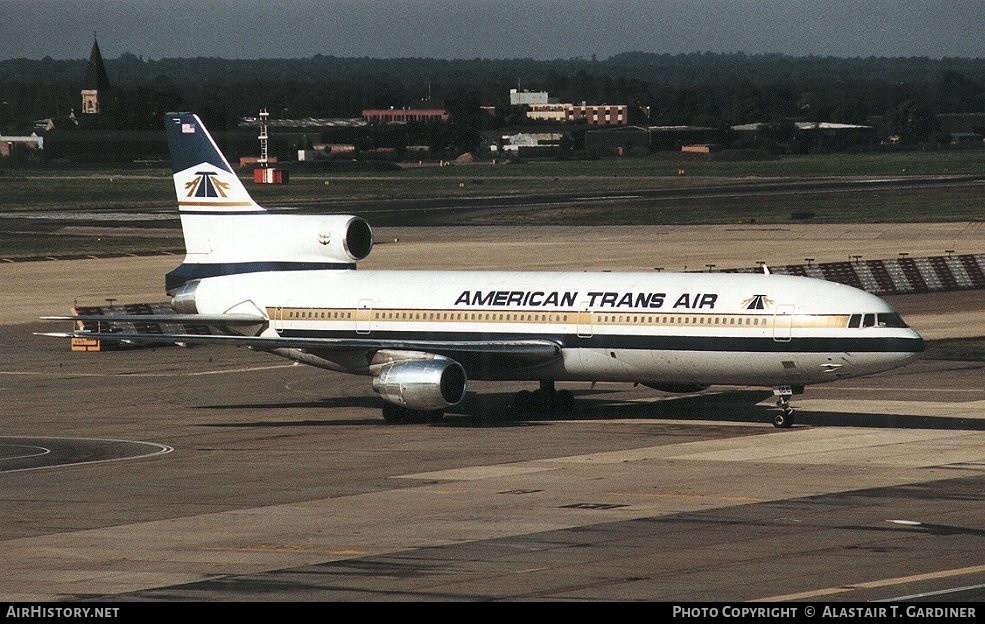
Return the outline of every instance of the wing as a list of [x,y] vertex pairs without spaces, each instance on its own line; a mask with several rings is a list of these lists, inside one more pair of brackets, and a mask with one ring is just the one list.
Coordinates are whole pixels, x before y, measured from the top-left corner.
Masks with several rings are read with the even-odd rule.
[[[85,338],[120,342],[128,344],[148,344],[177,343],[188,345],[222,344],[249,347],[257,350],[298,349],[315,352],[370,351],[384,350],[419,351],[443,355],[459,360],[477,357],[490,358],[500,362],[530,365],[547,362],[560,357],[562,347],[557,341],[542,339],[490,340],[468,341],[400,340],[377,338],[339,338],[256,336],[214,333],[206,334],[184,333],[147,333],[127,331],[105,331],[73,330],[62,332],[35,332],[35,335],[64,338]],[[200,315],[186,315],[197,324],[236,324],[252,326],[259,322],[253,317],[244,318],[235,323],[224,317],[204,317]],[[149,314],[136,318],[114,317],[114,322],[142,322],[150,320]],[[44,317],[49,320],[83,320],[78,317]],[[161,317],[169,323],[180,323],[180,316]],[[87,320],[110,321],[105,317],[96,317]]]

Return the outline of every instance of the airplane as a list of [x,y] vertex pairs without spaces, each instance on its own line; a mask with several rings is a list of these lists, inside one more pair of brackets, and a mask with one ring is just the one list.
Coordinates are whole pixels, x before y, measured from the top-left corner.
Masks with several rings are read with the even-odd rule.
[[[569,415],[575,407],[572,391],[555,389],[555,382],[628,382],[667,392],[696,392],[718,385],[772,388],[777,403],[771,424],[782,429],[794,424],[790,398],[809,385],[874,374],[907,364],[925,349],[922,339],[885,300],[863,290],[815,278],[764,273],[734,273],[357,270],[357,264],[373,250],[371,226],[359,216],[297,214],[256,204],[197,115],[186,111],[165,114],[174,184],[186,250],[184,261],[165,276],[165,286],[174,314],[138,317],[140,321],[212,327],[210,332],[149,333],[79,329],[42,335],[140,343],[235,344],[320,368],[372,377],[372,389],[383,398],[383,420],[392,423],[438,419],[464,399],[469,380],[539,382],[536,391],[519,391],[513,401],[518,415]],[[114,323],[133,321],[134,316],[105,314],[42,317],[47,320]]]

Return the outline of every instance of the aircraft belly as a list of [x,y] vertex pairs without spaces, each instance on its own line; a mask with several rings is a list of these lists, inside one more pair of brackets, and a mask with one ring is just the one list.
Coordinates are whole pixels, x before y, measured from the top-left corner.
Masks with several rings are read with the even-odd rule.
[[[904,353],[804,353],[700,352],[677,350],[656,351],[631,349],[568,348],[563,350],[560,358],[540,363],[526,363],[509,358],[472,353],[447,353],[443,354],[461,363],[469,379],[488,381],[516,381],[550,379],[561,381],[636,381],[644,383],[692,383],[712,385],[760,385],[769,386],[783,384],[806,385],[833,381],[843,377],[873,374],[896,367]],[[321,350],[273,349],[273,353],[303,363],[323,368],[357,374],[370,374],[368,363],[372,351],[354,350],[339,351]]]
[[901,363],[918,357],[919,353],[877,352],[865,352],[861,353],[845,353],[837,354],[837,361],[845,365],[836,371],[837,377],[868,375],[886,371],[899,367]]
[[654,351],[625,349],[580,349],[565,351],[565,370],[568,379],[588,379],[600,381],[615,381],[633,379],[643,382],[754,385],[802,384],[832,381],[837,378],[821,365],[829,359],[827,354],[724,352],[704,352],[669,350]]

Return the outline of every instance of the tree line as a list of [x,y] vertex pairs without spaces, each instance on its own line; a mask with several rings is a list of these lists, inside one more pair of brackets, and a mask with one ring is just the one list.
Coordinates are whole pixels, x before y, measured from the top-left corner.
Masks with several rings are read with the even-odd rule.
[[[358,117],[364,108],[405,107],[429,98],[443,103],[468,130],[515,121],[508,108],[510,89],[545,91],[563,102],[629,105],[634,122],[655,125],[693,125],[724,128],[737,124],[760,122],[778,124],[795,120],[867,124],[874,115],[887,119],[892,131],[913,144],[931,140],[938,128],[933,119],[940,114],[985,112],[985,59],[955,58],[853,58],[703,53],[677,54],[624,53],[602,60],[581,58],[547,61],[528,59],[474,59],[468,60],[343,58],[319,55],[300,59],[235,60],[216,58],[169,58],[151,60],[127,53],[104,62],[112,87],[112,126],[119,129],[159,130],[163,112],[192,109],[218,130],[236,128],[240,117],[255,115],[260,108],[267,108],[273,118]],[[87,61],[46,59],[13,59],[0,61],[0,131],[11,132],[41,118],[62,118],[80,109],[80,89]],[[496,106],[501,113],[491,121],[475,113],[480,106]]]

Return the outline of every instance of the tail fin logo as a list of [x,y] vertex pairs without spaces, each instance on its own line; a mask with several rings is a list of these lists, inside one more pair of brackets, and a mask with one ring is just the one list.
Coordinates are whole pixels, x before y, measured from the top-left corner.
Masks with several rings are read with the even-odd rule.
[[195,178],[185,183],[185,189],[188,191],[186,197],[197,197],[202,198],[207,197],[226,198],[230,187],[229,183],[221,181],[216,174],[212,172],[195,172]]

